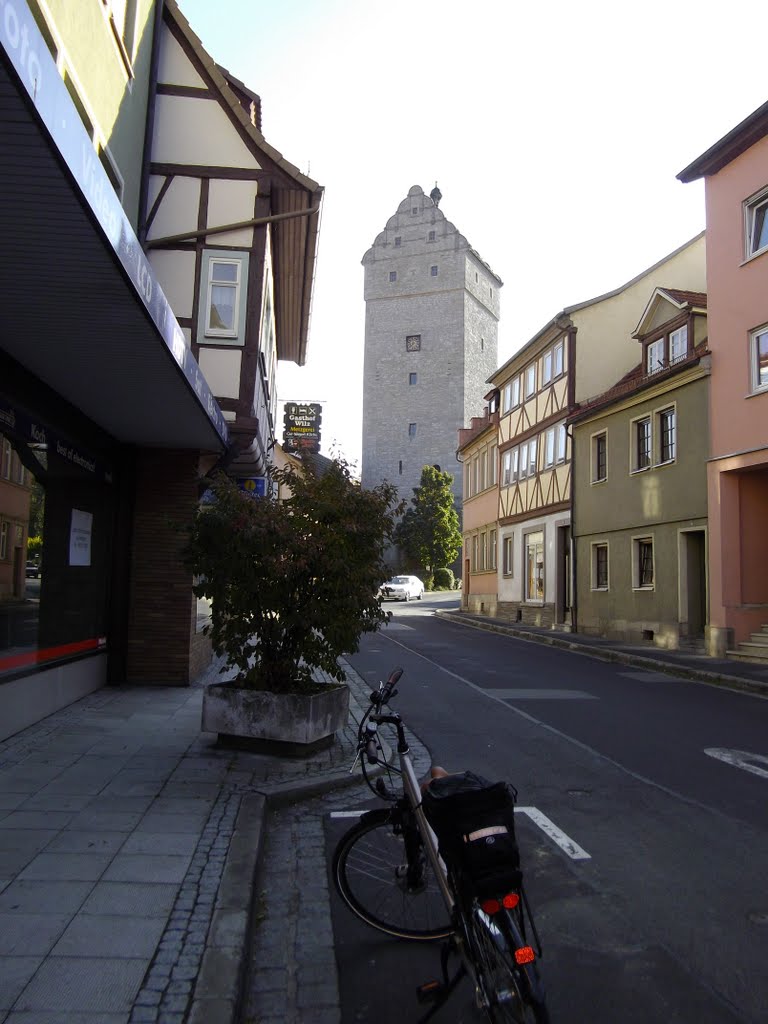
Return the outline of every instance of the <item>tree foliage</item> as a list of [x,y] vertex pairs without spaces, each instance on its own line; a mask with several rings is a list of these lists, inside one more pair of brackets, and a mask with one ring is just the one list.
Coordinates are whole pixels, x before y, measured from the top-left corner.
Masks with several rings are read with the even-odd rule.
[[448,565],[454,561],[461,549],[462,537],[452,491],[452,475],[433,466],[423,466],[419,487],[413,488],[414,494],[409,507],[396,527],[394,539],[409,559],[424,567],[430,575],[438,568]]
[[338,663],[339,655],[357,651],[362,633],[374,631],[389,618],[377,599],[378,588],[389,575],[383,557],[386,542],[391,539],[397,512],[395,487],[386,483],[372,490],[362,490],[352,479],[346,461],[335,458],[322,474],[306,467],[301,471],[291,467],[274,471],[273,478],[292,494],[286,501],[248,496],[222,473],[212,484],[213,502],[199,507],[186,543],[185,562],[200,580],[194,594],[212,599],[210,634],[215,651],[239,669],[238,684],[275,692],[301,692],[313,689],[312,672],[317,667],[343,682],[345,676]]

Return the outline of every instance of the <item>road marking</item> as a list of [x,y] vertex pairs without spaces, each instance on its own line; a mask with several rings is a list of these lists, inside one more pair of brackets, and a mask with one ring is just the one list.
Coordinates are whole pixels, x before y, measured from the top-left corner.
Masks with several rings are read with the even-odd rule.
[[587,699],[585,700],[599,699],[594,695],[580,690],[524,688],[520,689],[488,689],[486,693],[502,700],[535,700],[539,699],[550,700]]
[[[515,806],[515,813],[526,814],[530,819],[537,826],[565,852],[571,859],[578,860],[592,859],[590,855],[561,830],[545,815],[535,807],[529,806]],[[336,819],[361,817],[366,811],[365,809],[330,812],[329,817]]]
[[521,807],[515,807],[515,813],[524,813],[572,859],[577,860],[592,859],[590,855],[561,830],[544,814],[534,807]]
[[[725,748],[706,748],[704,754],[746,771],[764,778],[768,778],[768,756]],[[766,765],[765,769],[749,762],[757,762]]]

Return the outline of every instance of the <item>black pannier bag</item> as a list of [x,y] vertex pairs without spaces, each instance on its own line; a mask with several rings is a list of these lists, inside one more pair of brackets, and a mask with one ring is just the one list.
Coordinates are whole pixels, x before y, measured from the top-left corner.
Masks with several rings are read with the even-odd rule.
[[515,833],[514,809],[517,793],[514,787],[504,782],[493,783],[472,772],[462,772],[433,780],[422,794],[422,805],[427,819],[438,839],[439,851],[447,867],[453,871],[462,887],[479,898],[496,897],[520,887],[522,880],[519,853]]

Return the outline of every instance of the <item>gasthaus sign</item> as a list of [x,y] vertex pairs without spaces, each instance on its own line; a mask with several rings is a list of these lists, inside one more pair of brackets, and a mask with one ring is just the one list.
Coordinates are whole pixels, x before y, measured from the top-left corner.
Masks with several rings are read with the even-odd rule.
[[322,411],[320,403],[308,403],[286,402],[284,408],[284,434],[283,447],[286,451],[319,453],[320,447],[320,434]]

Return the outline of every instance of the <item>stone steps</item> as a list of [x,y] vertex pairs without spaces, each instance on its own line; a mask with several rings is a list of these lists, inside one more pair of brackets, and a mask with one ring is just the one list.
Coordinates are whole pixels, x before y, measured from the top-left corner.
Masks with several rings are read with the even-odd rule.
[[768,666],[768,624],[763,624],[760,631],[751,634],[749,641],[740,642],[735,649],[727,650],[726,657],[742,661],[760,664],[764,663]]

